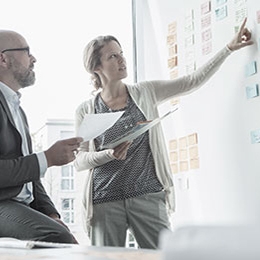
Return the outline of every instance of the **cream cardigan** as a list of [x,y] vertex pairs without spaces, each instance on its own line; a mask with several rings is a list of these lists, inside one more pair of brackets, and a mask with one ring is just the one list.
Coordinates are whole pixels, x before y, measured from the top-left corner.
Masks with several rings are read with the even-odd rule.
[[[173,80],[166,80],[148,81],[137,83],[133,85],[126,85],[133,100],[145,116],[147,120],[153,120],[159,116],[158,109],[158,105],[174,97],[188,94],[202,86],[219,68],[231,52],[226,46],[215,55],[205,64],[193,73]],[[77,171],[90,170],[86,178],[86,182],[83,197],[83,206],[84,226],[87,232],[90,226],[93,212],[92,195],[92,178],[93,168],[106,163],[114,159],[111,149],[97,152],[95,149],[93,140],[82,144],[75,160],[74,165]],[[149,130],[150,145],[155,164],[156,172],[158,179],[163,186],[166,193],[166,200],[169,213],[174,212],[175,208],[175,203],[174,186],[168,156],[161,125],[159,124]],[[86,113],[94,113],[94,103],[95,97],[84,102],[77,108],[75,121],[76,133]]]

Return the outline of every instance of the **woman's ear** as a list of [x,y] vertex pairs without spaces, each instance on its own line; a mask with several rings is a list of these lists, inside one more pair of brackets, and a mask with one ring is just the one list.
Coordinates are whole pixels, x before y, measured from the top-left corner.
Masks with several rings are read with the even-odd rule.
[[100,66],[97,66],[94,71],[94,73],[98,74],[100,71]]

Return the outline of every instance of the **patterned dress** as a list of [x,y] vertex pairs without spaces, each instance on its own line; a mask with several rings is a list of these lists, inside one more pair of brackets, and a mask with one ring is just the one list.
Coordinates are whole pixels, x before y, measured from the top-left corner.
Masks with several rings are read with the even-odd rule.
[[[93,202],[94,204],[125,199],[139,196],[144,194],[161,191],[163,188],[156,176],[154,162],[149,143],[149,133],[148,131],[134,139],[128,151],[127,158],[124,160],[113,160],[94,169],[93,186]],[[118,121],[109,129],[95,139],[95,145],[97,150],[104,145],[114,140],[114,139],[132,129],[138,122],[147,120],[128,94],[128,99],[127,106],[120,110],[112,110],[106,106],[100,95],[97,98],[95,104],[95,113],[106,113],[120,111],[125,111]]]

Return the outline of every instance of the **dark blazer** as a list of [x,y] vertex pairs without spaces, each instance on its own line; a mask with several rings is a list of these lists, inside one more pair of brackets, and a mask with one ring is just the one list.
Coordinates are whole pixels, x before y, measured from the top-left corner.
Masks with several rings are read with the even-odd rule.
[[22,151],[22,140],[20,134],[16,128],[16,127],[7,103],[1,91],[0,92],[0,204],[1,206],[1,201],[11,199],[17,196],[20,192],[24,183],[31,182],[33,183],[34,200],[30,206],[35,209],[47,215],[54,213],[58,213],[46,192],[40,180],[40,173],[38,160],[36,154],[32,154],[32,145],[27,122],[26,116],[23,110],[21,108],[21,112],[25,126],[30,155],[23,156]]

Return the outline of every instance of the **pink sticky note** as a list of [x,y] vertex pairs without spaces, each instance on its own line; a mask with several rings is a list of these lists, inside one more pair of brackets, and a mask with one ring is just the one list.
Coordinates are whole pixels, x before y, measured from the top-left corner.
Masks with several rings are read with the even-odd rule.
[[260,11],[259,9],[256,13],[257,17],[257,23],[260,24]]

